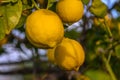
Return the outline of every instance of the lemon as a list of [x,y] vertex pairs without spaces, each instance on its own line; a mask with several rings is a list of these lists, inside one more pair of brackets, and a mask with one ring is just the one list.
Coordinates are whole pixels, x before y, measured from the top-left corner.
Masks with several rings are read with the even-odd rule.
[[83,64],[85,57],[84,51],[81,45],[82,44],[80,44],[76,41],[72,39],[66,38],[64,38],[62,42],[58,45],[57,46],[55,50],[55,60],[58,66],[63,69],[66,70],[73,70],[77,71],[82,64]]
[[55,59],[54,54],[55,48],[51,49],[48,49],[47,51],[47,55],[48,61],[49,61],[54,64],[55,64]]
[[45,49],[43,48],[52,48],[61,42],[63,38],[64,34],[64,28],[61,20],[57,14],[52,11],[45,9],[39,9],[41,10],[37,10],[33,12],[33,13],[29,15],[26,21],[26,27],[25,32],[26,30],[26,35],[31,44],[32,44],[36,47],[41,48]]
[[83,2],[82,4],[81,0],[61,0],[57,3],[56,7],[56,11],[62,20],[63,22],[68,23],[73,23],[78,21],[82,18],[84,11]]

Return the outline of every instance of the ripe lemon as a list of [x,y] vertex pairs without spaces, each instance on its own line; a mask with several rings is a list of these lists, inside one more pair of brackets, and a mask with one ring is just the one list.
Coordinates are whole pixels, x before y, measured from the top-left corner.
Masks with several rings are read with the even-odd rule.
[[54,64],[55,64],[55,59],[54,54],[55,48],[51,49],[48,49],[47,51],[47,55],[48,61],[49,61]]
[[56,7],[56,11],[62,20],[63,22],[68,23],[73,23],[78,21],[82,18],[84,11],[83,2],[82,4],[81,0],[61,0],[57,3]]
[[58,66],[65,70],[73,70],[77,71],[82,64],[83,64],[85,57],[84,51],[81,45],[76,41],[68,38],[64,38],[62,42],[58,45],[57,46],[55,50],[55,60]]
[[64,34],[64,28],[61,20],[57,14],[52,11],[45,9],[39,9],[41,10],[37,10],[33,12],[33,13],[29,15],[26,21],[26,35],[28,39],[31,43],[32,44],[36,47],[41,48],[51,48],[55,46],[61,42],[63,38]]

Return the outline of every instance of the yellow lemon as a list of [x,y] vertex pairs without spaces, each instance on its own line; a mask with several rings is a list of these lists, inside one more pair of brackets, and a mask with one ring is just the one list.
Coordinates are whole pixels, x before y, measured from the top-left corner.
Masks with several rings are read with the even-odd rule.
[[55,59],[54,54],[55,48],[51,49],[48,49],[47,51],[47,55],[48,61],[49,61],[54,64],[55,64]]
[[36,47],[41,48],[52,48],[61,42],[63,38],[64,34],[64,28],[61,20],[57,14],[52,11],[45,9],[39,9],[41,10],[37,10],[33,12],[33,13],[29,15],[26,21],[26,35],[28,39],[31,43],[32,44]]
[[66,70],[73,70],[77,71],[79,68],[83,63],[85,58],[85,54],[83,49],[81,45],[82,44],[80,44],[76,41],[72,39],[66,38],[64,38],[62,42],[58,45],[57,46],[55,50],[55,60],[58,66],[63,69]]
[[78,21],[82,18],[84,11],[83,2],[82,4],[81,0],[61,0],[57,3],[56,7],[56,11],[62,20],[63,22],[68,23],[73,23]]

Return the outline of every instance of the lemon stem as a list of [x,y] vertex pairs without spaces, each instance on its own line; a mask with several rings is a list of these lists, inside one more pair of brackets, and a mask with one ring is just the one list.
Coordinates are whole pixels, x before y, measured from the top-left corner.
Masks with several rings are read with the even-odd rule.
[[108,61],[104,55],[103,53],[102,58],[102,59],[105,64],[105,66],[110,75],[112,79],[113,80],[117,80],[114,73],[113,72],[111,67]]
[[109,37],[112,37],[112,33],[108,25],[107,24],[106,20],[105,19],[104,17],[104,25],[109,35]]
[[[102,58],[102,59],[105,64],[105,66],[110,75],[112,79],[113,80],[117,80],[115,75],[109,63],[111,58],[112,53],[110,52],[108,56],[108,57],[107,59],[103,53]],[[106,21],[104,17],[104,24],[103,25],[107,32],[108,32],[108,35],[111,39],[112,37],[112,33],[109,26],[108,26]],[[111,43],[112,43],[112,42],[111,41]],[[113,44],[112,45],[113,47]]]
[[107,61],[108,61],[108,64],[111,58],[112,53],[109,53]]
[[36,8],[37,9],[41,9],[39,7],[34,0],[32,0],[33,3]]

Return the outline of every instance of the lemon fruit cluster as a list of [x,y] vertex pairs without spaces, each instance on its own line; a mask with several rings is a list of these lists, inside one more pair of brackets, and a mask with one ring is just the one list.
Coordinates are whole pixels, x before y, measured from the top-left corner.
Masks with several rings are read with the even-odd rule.
[[[53,62],[57,62],[56,63],[61,69],[66,70],[73,70],[78,71],[79,67],[83,64],[85,58],[85,54],[83,49],[81,45],[82,44],[80,44],[76,41],[72,39],[66,38],[64,38],[61,43],[56,46],[54,50],[53,48],[52,54],[49,50],[48,53],[48,54],[51,53],[52,57],[51,56],[52,60],[56,60]],[[47,56],[50,57],[50,55]]]
[[37,10],[33,12],[33,13],[29,15],[26,21],[26,35],[28,39],[31,43],[32,44],[36,47],[41,48],[52,48],[61,42],[63,38],[64,34],[64,28],[61,20],[57,14],[52,11],[45,9],[39,9],[41,10]]
[[42,9],[36,10],[33,12],[27,17],[25,30],[27,39],[28,39],[31,44],[38,48],[44,49],[48,49],[47,53],[48,59],[51,62],[57,65],[61,68],[65,70],[76,70],[76,72],[83,63],[85,58],[84,51],[81,45],[76,41],[72,39],[66,38],[64,36],[64,29],[62,21],[68,23],[72,23],[76,22],[82,18],[83,14],[83,5],[81,1],[82,0],[60,0],[56,6],[57,14],[54,12],[50,10],[46,9]]
[[83,2],[82,4],[81,0],[59,0],[56,6],[56,11],[58,15],[59,15],[63,22],[68,23],[73,23],[78,21],[82,18],[84,11]]

